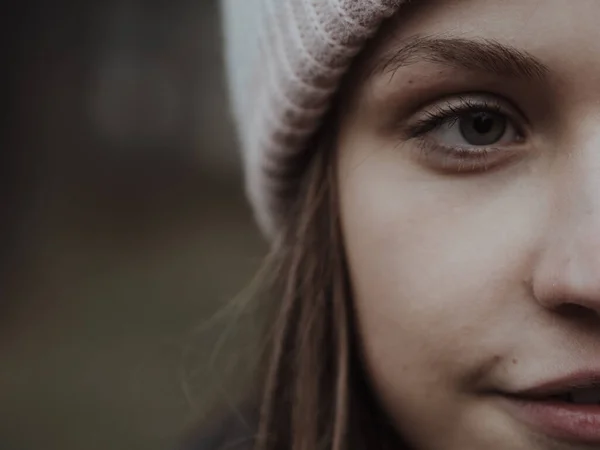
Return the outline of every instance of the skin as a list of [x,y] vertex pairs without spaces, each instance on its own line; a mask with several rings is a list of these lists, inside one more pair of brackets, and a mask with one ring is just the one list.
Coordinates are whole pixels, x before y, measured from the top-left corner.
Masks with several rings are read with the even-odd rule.
[[[389,25],[394,30],[369,48],[369,59],[385,55],[419,34],[478,40],[491,39],[534,56],[548,68],[544,81],[496,75],[424,60],[355,81],[349,88],[337,144],[341,219],[367,372],[382,404],[406,439],[419,450],[529,450],[600,448],[556,439],[524,423],[507,409],[499,392],[516,392],[582,370],[600,371],[600,62],[600,3],[596,0],[457,0],[414,4]],[[502,97],[502,106],[516,115],[523,137],[497,146],[498,155],[487,170],[448,162],[443,149],[461,142],[457,127],[443,133],[437,130],[423,137],[430,144],[424,158],[421,140],[406,136],[405,128],[445,100],[468,96],[473,92]]]

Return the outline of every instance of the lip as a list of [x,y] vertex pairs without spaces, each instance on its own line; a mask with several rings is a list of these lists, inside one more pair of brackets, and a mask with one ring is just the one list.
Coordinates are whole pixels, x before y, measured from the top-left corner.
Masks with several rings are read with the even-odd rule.
[[552,397],[576,388],[600,387],[600,372],[579,372],[579,373],[542,383],[534,387],[504,395],[503,402],[510,414],[518,420],[538,432],[555,439],[576,443],[587,444],[600,444],[600,404],[578,404],[566,402]]
[[537,399],[546,398],[554,395],[558,395],[577,388],[587,388],[596,387],[600,388],[600,371],[583,371],[560,378],[544,382],[533,387],[511,393],[511,395],[522,398]]
[[584,405],[572,404],[551,400],[531,400],[512,397],[504,397],[504,404],[511,415],[536,431],[552,438],[564,441],[591,445],[600,444],[600,405]]

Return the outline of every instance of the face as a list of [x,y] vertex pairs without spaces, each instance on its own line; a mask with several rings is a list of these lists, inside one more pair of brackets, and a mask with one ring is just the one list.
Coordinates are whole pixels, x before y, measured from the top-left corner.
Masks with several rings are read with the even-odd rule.
[[365,73],[351,83],[337,144],[342,225],[367,371],[380,401],[404,437],[418,450],[465,450],[600,449],[600,395],[591,386],[600,386],[600,28],[600,3],[596,0],[455,0],[444,2],[417,2],[403,10],[367,53]]

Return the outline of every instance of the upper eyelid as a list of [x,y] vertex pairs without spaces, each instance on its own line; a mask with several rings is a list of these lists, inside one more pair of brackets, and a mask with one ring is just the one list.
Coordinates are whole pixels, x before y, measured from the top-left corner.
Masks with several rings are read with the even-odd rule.
[[487,94],[460,94],[462,95],[452,96],[431,103],[420,108],[421,111],[426,111],[434,108],[439,111],[455,111],[462,112],[465,110],[481,108],[482,109],[491,109],[495,111],[503,111],[507,110],[512,113],[514,109],[519,115],[523,115],[516,107],[512,106],[511,102],[499,96],[495,96]]
[[416,121],[425,122],[428,116],[437,115],[431,111],[433,110],[437,111],[438,115],[444,114],[450,117],[454,112],[455,114],[467,112],[471,109],[489,109],[495,112],[506,114],[509,119],[513,120],[523,133],[530,125],[527,117],[517,105],[505,97],[500,95],[487,93],[472,93],[452,96],[448,96],[443,99],[431,102],[427,105],[421,107],[415,115],[417,116]]
[[445,116],[452,117],[453,114],[457,115],[470,112],[479,110],[484,111],[491,111],[497,113],[503,113],[504,109],[500,106],[496,104],[482,103],[478,104],[472,103],[468,104],[466,103],[462,103],[458,105],[450,105],[440,106],[436,107],[435,112],[427,111],[424,112],[425,115],[431,117],[444,115]]
[[447,108],[441,107],[434,112],[425,112],[426,117],[420,120],[425,123],[429,120],[439,122],[439,124],[450,122],[455,122],[460,119],[460,115],[467,114],[474,111],[483,111],[506,115],[512,121],[512,114],[505,114],[506,110],[501,107],[487,104],[475,105],[464,105],[448,107]]

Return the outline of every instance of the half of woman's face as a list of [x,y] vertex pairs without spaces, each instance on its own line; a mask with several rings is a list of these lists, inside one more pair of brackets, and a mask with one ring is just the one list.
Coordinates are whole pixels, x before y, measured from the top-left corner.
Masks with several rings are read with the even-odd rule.
[[382,403],[402,433],[418,450],[467,450],[600,449],[600,391],[590,387],[600,385],[600,27],[600,0],[454,0],[416,3],[401,11],[392,28],[370,51],[366,76],[352,88],[352,99],[342,118],[338,147],[342,224],[367,369]]

